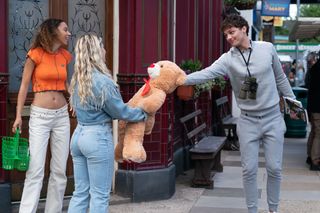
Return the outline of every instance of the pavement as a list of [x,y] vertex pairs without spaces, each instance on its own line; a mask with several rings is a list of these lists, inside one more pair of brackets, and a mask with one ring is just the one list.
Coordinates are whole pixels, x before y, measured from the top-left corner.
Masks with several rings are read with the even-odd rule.
[[[214,189],[194,188],[190,187],[190,183],[193,174],[193,170],[186,171],[184,175],[179,175],[176,180],[176,192],[170,199],[166,200],[136,203],[131,203],[129,199],[112,194],[109,209],[109,213],[210,213],[246,213],[245,199],[243,194],[240,155],[239,151],[223,151],[222,156],[222,160],[224,167],[224,171],[214,175]],[[306,148],[307,138],[298,139],[296,138],[286,138],[284,146],[283,175],[279,213],[320,213],[320,171],[310,171],[307,164],[305,163],[306,157]],[[258,187],[259,189],[259,213],[267,213],[266,192],[266,174],[263,150],[261,149],[259,155]],[[66,213],[70,198],[68,196],[64,202],[64,208],[63,212]],[[39,212],[43,212],[44,201],[39,203]],[[13,213],[17,212],[18,204],[14,204]]]

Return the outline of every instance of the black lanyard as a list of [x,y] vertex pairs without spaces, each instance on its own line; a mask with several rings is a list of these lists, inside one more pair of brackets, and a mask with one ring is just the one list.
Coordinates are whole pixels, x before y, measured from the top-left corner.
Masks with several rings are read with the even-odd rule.
[[249,64],[252,51],[252,48],[250,48],[250,52],[248,58],[248,60],[246,60],[243,54],[239,48],[237,48],[239,51],[243,59],[243,61],[244,61],[247,68],[247,71],[249,75],[250,78],[251,76],[251,74],[248,66]]

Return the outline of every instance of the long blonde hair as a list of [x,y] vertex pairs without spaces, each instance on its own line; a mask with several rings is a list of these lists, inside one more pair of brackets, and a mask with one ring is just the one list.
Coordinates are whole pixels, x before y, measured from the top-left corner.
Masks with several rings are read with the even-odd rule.
[[102,50],[103,46],[101,40],[96,35],[92,34],[87,34],[78,38],[75,47],[75,58],[74,73],[73,73],[70,85],[70,95],[71,93],[70,102],[73,106],[72,100],[75,90],[75,85],[78,84],[78,94],[80,98],[80,103],[84,105],[90,97],[94,98],[92,91],[92,73],[94,69],[95,69],[108,76],[111,78],[110,72],[106,66],[105,61],[103,57]]

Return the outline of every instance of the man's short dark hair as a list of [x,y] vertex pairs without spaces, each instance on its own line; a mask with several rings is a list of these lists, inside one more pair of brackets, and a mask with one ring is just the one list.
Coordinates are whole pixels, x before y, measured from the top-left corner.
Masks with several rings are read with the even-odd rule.
[[247,28],[246,32],[248,36],[249,28],[249,26],[247,21],[241,16],[236,14],[231,14],[227,16],[226,16],[222,23],[221,27],[221,31],[223,32],[227,29],[232,28],[230,27],[235,27],[240,29],[245,26]]

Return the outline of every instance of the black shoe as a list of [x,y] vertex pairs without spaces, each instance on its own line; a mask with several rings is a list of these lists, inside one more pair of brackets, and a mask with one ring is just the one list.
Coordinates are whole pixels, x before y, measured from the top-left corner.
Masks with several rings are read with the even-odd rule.
[[312,163],[311,157],[309,155],[306,160],[306,163],[309,165],[313,164]]
[[223,147],[223,150],[234,151],[239,151],[239,147],[232,143],[228,142],[227,141]]
[[311,162],[310,169],[312,171],[320,171],[320,165],[316,165],[312,163]]

